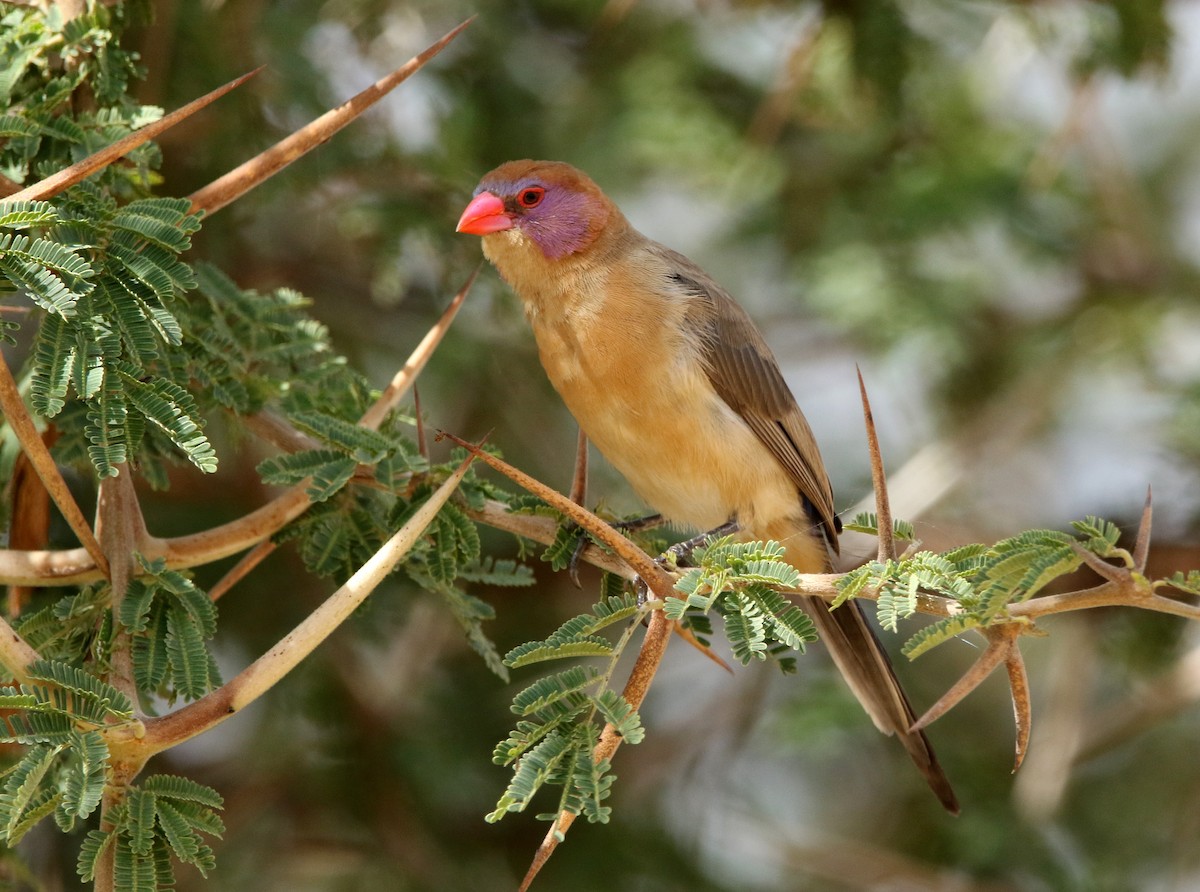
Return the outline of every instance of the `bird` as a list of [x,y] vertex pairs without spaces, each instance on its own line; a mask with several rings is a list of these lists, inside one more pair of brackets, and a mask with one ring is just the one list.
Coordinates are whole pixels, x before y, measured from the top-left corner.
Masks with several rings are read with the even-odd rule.
[[[674,525],[702,532],[734,523],[744,538],[777,541],[786,547],[786,561],[802,573],[829,572],[841,529],[828,476],[815,438],[762,333],[736,300],[692,260],[638,232],[591,178],[566,162],[518,160],[504,163],[482,177],[456,226],[458,232],[480,236],[484,255],[521,300],[546,375],[588,438],[649,506]],[[959,813],[958,801],[925,733],[911,730],[916,717],[884,650],[857,602],[850,601],[833,610],[819,597],[800,598],[844,679],[880,731],[898,738],[938,799],[951,814]]]

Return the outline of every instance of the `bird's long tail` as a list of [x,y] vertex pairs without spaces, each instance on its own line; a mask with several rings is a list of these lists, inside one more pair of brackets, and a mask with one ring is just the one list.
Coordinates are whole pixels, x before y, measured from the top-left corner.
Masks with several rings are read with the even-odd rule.
[[821,598],[807,598],[805,606],[839,670],[864,708],[882,733],[897,736],[943,806],[954,815],[959,813],[958,801],[926,735],[922,731],[910,732],[915,716],[888,657],[857,602],[850,601],[833,610]]

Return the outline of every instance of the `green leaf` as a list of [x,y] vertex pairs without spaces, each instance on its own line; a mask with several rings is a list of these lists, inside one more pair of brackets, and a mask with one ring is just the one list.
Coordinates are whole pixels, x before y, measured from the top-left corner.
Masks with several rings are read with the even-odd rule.
[[75,347],[74,334],[58,315],[48,314],[44,319],[35,341],[30,397],[31,404],[34,410],[48,419],[58,414],[64,406],[75,358]]
[[304,411],[289,413],[289,419],[300,428],[349,454],[356,462],[369,465],[377,463],[393,450],[393,445],[387,437],[375,431],[321,412]]
[[609,641],[601,637],[592,636],[568,642],[535,641],[524,644],[510,650],[504,657],[504,664],[510,668],[518,668],[540,662],[551,660],[584,657],[600,657],[612,655],[613,647]]
[[132,717],[132,703],[126,695],[114,687],[79,668],[55,661],[39,660],[27,666],[26,673],[31,680],[43,680],[72,691],[81,697],[94,701],[109,714],[118,719],[128,719]]
[[77,862],[77,873],[81,880],[89,883],[94,880],[98,864],[117,835],[116,831],[104,832],[94,829],[88,831],[81,846]]
[[280,455],[263,460],[257,467],[258,472],[266,484],[286,486],[296,484],[316,474],[328,465],[335,464],[341,466],[348,462],[352,474],[358,463],[333,449],[313,449],[290,454]]
[[511,709],[519,715],[530,715],[595,683],[600,678],[599,673],[593,669],[581,667],[573,667],[562,672],[540,679],[519,693],[514,697]]
[[627,743],[634,744],[640,743],[644,738],[645,732],[640,722],[640,717],[627,700],[615,691],[605,690],[594,700],[599,713]]
[[556,731],[549,734],[536,746],[525,753],[518,763],[511,782],[492,813],[486,819],[490,824],[500,820],[506,813],[523,811],[536,793],[570,753],[573,747],[571,738]]
[[181,606],[172,605],[167,612],[166,652],[170,660],[172,684],[176,692],[188,699],[198,699],[210,690],[209,657],[204,644],[203,631],[193,617]]
[[157,806],[156,796],[151,792],[135,787],[129,790],[126,800],[128,811],[128,821],[125,828],[130,847],[135,854],[148,855],[152,848],[155,836],[154,830]]
[[193,398],[181,387],[165,379],[155,378],[145,382],[136,376],[130,368],[122,367],[124,389],[130,404],[136,407],[148,420],[161,428],[196,467],[207,474],[217,470],[217,456],[210,443],[200,430],[201,421]]
[[902,652],[910,659],[914,659],[936,646],[968,630],[981,627],[982,621],[977,617],[965,613],[940,620],[925,627],[911,637],[902,648]]
[[42,783],[54,762],[61,748],[42,744],[29,747],[15,768],[8,773],[0,797],[0,819],[3,823],[3,835],[12,845],[14,831],[21,825],[28,809],[33,805],[44,804],[45,799],[37,799]]
[[158,798],[173,801],[177,806],[181,802],[192,802],[214,809],[221,809],[224,804],[223,798],[213,789],[181,776],[159,774],[146,779],[141,785],[144,790],[154,793]]
[[68,757],[65,761],[65,782],[61,807],[65,813],[73,817],[86,818],[100,804],[104,791],[106,778],[105,774],[110,752],[100,731],[74,732]]

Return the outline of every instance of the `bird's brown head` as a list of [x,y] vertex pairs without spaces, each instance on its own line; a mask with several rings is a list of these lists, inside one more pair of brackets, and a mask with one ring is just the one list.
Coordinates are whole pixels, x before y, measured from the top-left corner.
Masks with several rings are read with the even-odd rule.
[[615,208],[590,178],[570,165],[560,162],[522,160],[505,163],[484,176],[458,222],[457,231],[485,236],[508,232],[510,238],[525,238],[539,249],[547,260],[559,260],[590,248],[617,214]]

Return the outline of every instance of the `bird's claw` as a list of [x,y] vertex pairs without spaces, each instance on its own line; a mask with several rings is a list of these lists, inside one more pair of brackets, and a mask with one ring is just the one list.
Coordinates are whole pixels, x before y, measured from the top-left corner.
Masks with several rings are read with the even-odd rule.
[[[579,576],[579,567],[584,551],[593,541],[584,528],[572,522],[571,526],[578,537],[578,539],[567,567],[568,573],[570,578],[577,588],[583,588]],[[613,528],[623,533],[639,530],[660,524],[663,516],[657,514],[611,523]]]

